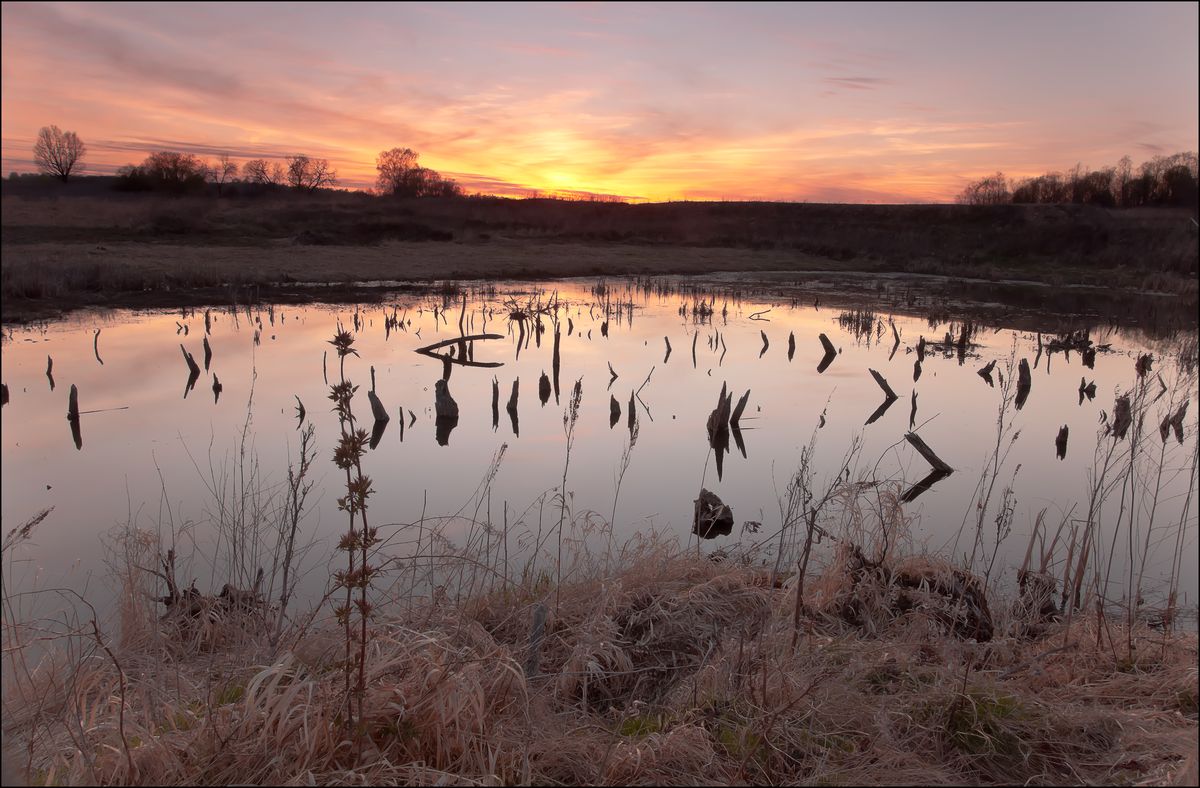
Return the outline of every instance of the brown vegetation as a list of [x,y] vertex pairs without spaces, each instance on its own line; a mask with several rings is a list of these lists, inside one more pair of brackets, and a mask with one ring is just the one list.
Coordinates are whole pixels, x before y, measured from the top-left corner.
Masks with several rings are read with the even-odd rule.
[[1194,293],[1198,234],[1185,211],[1140,209],[1114,213],[1089,206],[871,206],[750,203],[684,203],[635,205],[538,200],[468,199],[384,199],[349,193],[223,199],[132,195],[46,199],[10,196],[6,181],[3,209],[3,303],[6,314],[21,308],[118,301],[123,294],[182,289],[221,285],[435,279],[448,277],[545,277],[602,274],[704,273],[741,270],[846,270],[926,273],[1064,283],[1088,283]]

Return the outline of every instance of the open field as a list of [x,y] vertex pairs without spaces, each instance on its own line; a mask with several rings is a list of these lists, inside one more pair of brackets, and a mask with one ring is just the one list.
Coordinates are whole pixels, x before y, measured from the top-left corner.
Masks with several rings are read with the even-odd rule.
[[1109,211],[1082,206],[874,206],[755,203],[690,203],[635,205],[538,200],[514,201],[491,199],[387,201],[356,193],[215,200],[124,195],[40,199],[3,197],[3,305],[5,320],[44,316],[58,310],[89,305],[185,305],[191,289],[386,280],[417,281],[452,278],[537,278],[606,274],[699,274],[726,271],[834,271],[905,272],[1154,290],[1196,296],[1197,233],[1187,213],[1170,210]]

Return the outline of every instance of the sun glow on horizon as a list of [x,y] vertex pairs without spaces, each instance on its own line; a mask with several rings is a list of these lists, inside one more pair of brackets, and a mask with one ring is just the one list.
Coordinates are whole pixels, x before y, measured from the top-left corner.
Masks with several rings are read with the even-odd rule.
[[[330,160],[345,188],[367,189],[374,185],[376,153],[400,145],[420,152],[421,164],[459,181],[468,192],[514,196],[544,195],[617,197],[633,201],[752,199],[840,202],[946,202],[969,180],[1000,170],[1012,175],[1113,164],[1126,153],[1136,161],[1198,147],[1196,5],[1144,4],[1081,9],[1069,6],[641,6],[445,5],[373,6],[349,14],[326,5],[290,10],[285,33],[275,12],[252,5],[195,4],[183,6],[4,3],[2,153],[4,171],[33,171],[31,148],[39,127],[51,124],[77,132],[88,146],[86,173],[108,174],[157,150],[180,150],[211,161],[224,152],[237,161],[305,154]],[[1098,42],[1125,54],[1120,58],[1095,57]],[[1029,57],[1011,57],[1016,39]]]

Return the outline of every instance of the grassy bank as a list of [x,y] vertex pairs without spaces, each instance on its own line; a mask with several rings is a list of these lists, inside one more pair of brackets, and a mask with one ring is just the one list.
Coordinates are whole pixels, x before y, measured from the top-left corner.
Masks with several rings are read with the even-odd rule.
[[[19,678],[21,702],[6,717],[6,740],[20,730],[15,760],[35,784],[623,784],[666,785],[769,783],[882,784],[1162,784],[1185,769],[1196,742],[1196,637],[1087,621],[1046,627],[1029,636],[1018,625],[985,643],[948,636],[938,617],[954,603],[930,591],[912,612],[901,615],[887,602],[896,589],[880,579],[852,581],[840,565],[815,584],[795,635],[794,578],[775,589],[764,571],[646,545],[610,575],[581,578],[556,589],[503,584],[471,598],[384,606],[370,628],[364,700],[355,730],[346,731],[342,635],[334,623],[291,632],[273,647],[258,616],[212,609],[203,623],[175,618],[129,620],[119,658],[97,648],[69,674],[44,665]],[[530,671],[531,619],[546,611],[537,669]],[[952,569],[920,561],[922,573],[952,577]],[[858,622],[849,624],[841,610],[852,600],[860,604]],[[1118,652],[1128,635],[1137,647],[1133,657]],[[80,730],[53,721],[75,718]]]
[[6,314],[31,314],[82,305],[119,304],[147,292],[166,293],[244,285],[272,288],[298,281],[332,283],[372,280],[424,281],[452,277],[538,278],[600,274],[700,274],[727,271],[791,271],[840,270],[920,273],[1155,290],[1196,294],[1197,235],[1188,213],[1171,210],[1110,211],[1082,206],[874,206],[753,203],[691,203],[636,205],[495,199],[393,201],[345,193],[301,197],[245,199],[169,198],[150,196],[3,198],[3,278],[0,289]]

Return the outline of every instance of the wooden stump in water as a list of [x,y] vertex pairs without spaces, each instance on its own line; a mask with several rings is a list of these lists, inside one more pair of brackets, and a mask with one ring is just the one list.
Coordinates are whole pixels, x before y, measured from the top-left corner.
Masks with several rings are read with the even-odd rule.
[[869,372],[883,391],[888,399],[897,399],[897,396],[883,376],[873,369],[868,369]]
[[945,473],[950,473],[954,470],[938,456],[919,436],[912,432],[910,432],[905,435],[906,440],[921,454],[935,471],[939,471]]
[[694,500],[694,517],[692,533],[703,539],[710,539],[731,533],[734,521],[731,509],[728,505],[724,504],[718,496],[706,489],[702,489],[699,498]]
[[1065,458],[1066,454],[1069,430],[1067,425],[1062,425],[1055,440],[1056,452],[1057,457],[1061,460]]
[[72,383],[69,394],[69,401],[67,419],[73,422],[78,422],[80,417],[78,401],[78,391],[76,385]]

